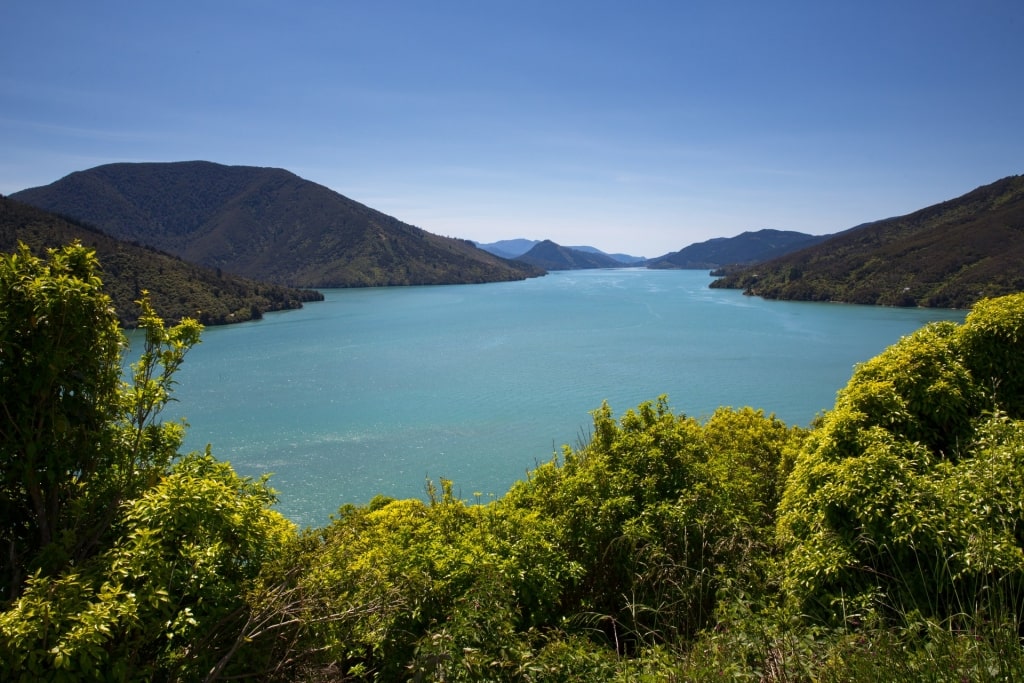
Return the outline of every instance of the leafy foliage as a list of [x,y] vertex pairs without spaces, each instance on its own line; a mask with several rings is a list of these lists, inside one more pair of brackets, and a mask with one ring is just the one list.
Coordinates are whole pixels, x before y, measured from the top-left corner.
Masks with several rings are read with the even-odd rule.
[[1000,408],[1008,412],[1013,418],[1024,418],[1024,358],[1021,353],[1024,343],[1024,295],[1014,295],[979,302],[972,311],[961,332],[962,340],[965,350],[965,362],[975,380],[987,391],[991,393]]
[[980,303],[961,326],[942,324],[924,328],[858,368],[802,451],[780,507],[779,536],[787,551],[785,586],[804,611],[832,615],[837,605],[849,600],[860,609],[880,610],[887,615],[915,612],[940,619],[984,608],[989,600],[1024,594],[1024,545],[1020,471],[1024,433],[1019,395],[1021,340],[1018,334],[1024,309],[1024,295]]
[[554,521],[560,543],[583,571],[581,580],[568,587],[562,600],[565,609],[594,615],[620,651],[629,651],[638,643],[691,636],[710,623],[719,578],[722,573],[757,581],[758,558],[770,549],[773,516],[789,451],[794,451],[802,434],[757,411],[719,409],[703,426],[694,419],[672,415],[664,398],[629,411],[616,424],[607,405],[595,412],[593,441],[579,451],[565,450],[563,464],[552,462],[535,470],[528,481],[515,485],[506,497],[514,505],[535,509]]
[[235,656],[238,626],[249,612],[244,596],[266,560],[293,535],[292,526],[268,508],[275,498],[264,482],[243,480],[208,454],[185,457],[172,466],[183,434],[181,425],[156,419],[170,398],[174,375],[200,334],[201,326],[190,318],[168,329],[144,297],[138,302],[145,336],[141,357],[132,367],[132,383],[121,381],[121,356],[125,343],[108,296],[103,293],[95,253],[79,244],[49,251],[47,261],[32,255],[26,246],[0,260],[0,474],[0,532],[5,547],[2,559],[4,612],[0,613],[0,677],[4,680],[80,680],[84,677],[120,680],[189,679],[245,661]]
[[[533,514],[497,503],[470,505],[453,497],[450,482],[442,480],[440,493],[430,488],[430,501],[376,499],[364,508],[344,507],[330,526],[303,536],[291,556],[286,554],[274,586],[284,582],[310,597],[299,611],[303,627],[301,641],[315,657],[305,665],[328,662],[350,674],[372,674],[388,681],[411,671],[429,677],[464,679],[501,677],[520,670],[530,659],[530,632],[537,625],[557,620],[555,608],[560,587],[576,571],[551,538],[550,524]],[[288,640],[280,659],[296,657],[294,641]]]
[[770,553],[775,508],[788,463],[803,434],[754,410],[720,410],[704,424],[672,414],[664,398],[614,420],[607,405],[595,413],[592,442],[540,467],[501,499],[471,505],[453,497],[451,483],[442,479],[440,492],[428,486],[428,501],[376,499],[364,508],[344,507],[328,528],[305,534],[276,579],[312,597],[298,648],[310,670],[330,664],[344,675],[371,676],[388,681],[404,674],[449,680],[540,680],[551,674],[584,680],[602,670],[602,677],[617,669],[619,658],[649,645],[685,639],[711,623],[720,577],[731,573],[752,584],[763,584],[763,558]]
[[274,499],[264,482],[245,481],[206,454],[186,457],[141,496],[130,501],[116,523],[122,535],[105,551],[54,577],[38,573],[30,578],[23,593],[0,617],[0,676],[7,680],[81,680],[82,676],[124,680],[149,680],[155,677],[194,681],[227,662],[246,612],[245,589],[255,578],[264,560],[292,534],[291,524],[266,508]]
[[146,344],[128,383],[119,378],[123,339],[101,284],[94,252],[76,244],[37,258],[25,247],[0,261],[0,414],[5,591],[0,619],[0,679],[7,680],[513,680],[517,681],[668,680],[1014,680],[1024,675],[1024,500],[1023,295],[980,302],[961,326],[943,322],[919,330],[857,368],[831,409],[809,430],[793,429],[758,410],[721,408],[703,422],[672,412],[664,396],[614,417],[606,404],[594,412],[591,438],[541,465],[499,499],[463,501],[448,480],[427,484],[425,500],[373,499],[367,506],[343,506],[327,526],[299,533],[275,511],[268,481],[242,478],[208,452],[178,457],[182,425],[157,419],[171,396],[174,375],[201,331],[192,319],[168,329],[144,297],[139,303]]
[[59,555],[74,551],[62,534],[77,523],[71,507],[87,482],[102,479],[132,466],[133,455],[116,449],[116,436],[107,426],[118,418],[122,338],[96,272],[98,265],[92,252],[77,246],[51,252],[49,263],[35,257],[24,245],[17,253],[0,258],[0,500],[0,536],[3,542],[1,595],[14,595],[24,570],[37,562],[50,563],[39,554],[54,545],[63,548]]

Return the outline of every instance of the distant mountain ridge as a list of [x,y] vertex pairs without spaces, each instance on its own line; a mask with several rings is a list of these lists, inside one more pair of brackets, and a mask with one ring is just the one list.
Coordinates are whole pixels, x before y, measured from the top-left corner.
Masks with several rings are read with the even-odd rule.
[[336,287],[471,283],[522,279],[543,273],[525,264],[508,261],[477,248],[470,241],[438,236],[403,222],[282,169],[222,165],[204,161],[163,163],[117,163],[73,173],[49,185],[16,192],[11,198],[93,225],[112,236],[158,248],[192,262],[250,278],[297,287]]
[[880,305],[964,308],[983,298],[1024,291],[1024,176],[1011,176],[978,188],[962,196],[901,216],[868,223],[852,228],[814,246],[733,273],[713,283],[712,287],[744,289],[749,294],[775,299],[827,301]]
[[239,322],[260,318],[265,312],[300,308],[303,302],[323,300],[323,295],[318,292],[262,283],[185,262],[178,258],[151,248],[122,241],[82,224],[78,224],[15,200],[0,197],[0,253],[15,253],[20,242],[30,247],[35,255],[43,257],[46,249],[64,246],[76,240],[95,251],[102,267],[104,290],[111,297],[121,325],[134,328],[138,319],[138,308],[134,303],[146,289],[154,308],[161,317],[175,322],[186,316],[195,318],[206,325]]
[[492,243],[475,243],[478,248],[507,259],[515,259],[527,252],[541,241],[522,238],[515,239],[500,240]]
[[569,248],[580,251],[603,255],[611,258],[623,265],[628,266],[643,266],[647,261],[645,257],[619,253],[608,253],[596,248],[589,246],[570,246]]
[[[491,243],[475,243],[479,248],[504,258],[517,259],[527,253],[534,247],[541,243],[541,240],[534,240],[522,238],[502,240]],[[567,246],[570,249],[609,256],[623,265],[630,266],[641,265],[646,261],[645,257],[619,253],[610,254],[591,246]]]
[[746,265],[768,260],[826,240],[828,236],[811,235],[799,232],[770,229],[764,229],[756,231],[748,231],[731,238],[715,238],[688,246],[681,250],[648,261],[647,267],[659,269],[715,269],[731,265]]
[[517,260],[546,270],[567,270],[609,268],[622,268],[624,264],[608,255],[561,246],[550,240],[544,240],[537,244],[526,253],[518,257]]

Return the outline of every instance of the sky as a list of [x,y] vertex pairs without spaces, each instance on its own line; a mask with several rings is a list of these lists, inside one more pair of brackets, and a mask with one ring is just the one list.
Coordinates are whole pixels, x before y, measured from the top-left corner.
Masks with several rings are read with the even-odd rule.
[[72,172],[108,163],[201,160],[227,164],[283,168],[429,232],[483,242],[526,237],[654,258],[704,240],[768,227],[824,235],[942,202],[1024,169],[1024,4],[1018,0],[707,1],[397,0],[217,0],[161,2],[10,0],[0,12],[0,195],[51,183]]

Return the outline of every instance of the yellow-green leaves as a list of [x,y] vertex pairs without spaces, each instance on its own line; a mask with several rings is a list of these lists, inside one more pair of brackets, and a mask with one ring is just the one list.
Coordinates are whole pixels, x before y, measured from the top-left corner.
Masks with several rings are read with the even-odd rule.
[[1024,589],[1023,538],[1011,531],[1024,525],[1020,501],[1024,484],[1013,463],[1020,460],[1024,423],[1018,422],[1024,402],[1024,294],[979,302],[964,324],[941,323],[925,327],[858,367],[799,455],[780,507],[779,538],[786,550],[785,584],[800,609],[834,617],[834,602],[859,596],[890,617],[904,609],[942,618],[959,611],[979,609],[979,602]]
[[0,543],[6,549],[0,556],[0,598],[16,596],[27,568],[34,565],[49,569],[77,553],[77,534],[64,533],[80,521],[70,508],[82,492],[81,483],[105,471],[115,458],[108,446],[119,403],[120,354],[124,343],[107,297],[102,293],[95,253],[77,244],[49,251],[48,261],[32,255],[23,244],[16,254],[0,256]]

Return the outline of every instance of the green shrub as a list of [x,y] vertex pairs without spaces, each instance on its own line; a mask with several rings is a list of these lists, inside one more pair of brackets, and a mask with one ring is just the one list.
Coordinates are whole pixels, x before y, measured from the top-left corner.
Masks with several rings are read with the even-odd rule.
[[49,251],[47,260],[33,256],[23,245],[16,254],[0,257],[0,540],[4,548],[0,562],[0,680],[190,680],[265,663],[257,650],[240,651],[252,630],[247,595],[264,564],[292,534],[291,525],[269,509],[275,498],[264,482],[246,481],[207,454],[177,458],[184,426],[157,419],[170,397],[175,375],[189,349],[199,341],[201,325],[190,319],[168,329],[142,294],[139,323],[145,334],[140,359],[132,365],[131,382],[122,381],[122,353],[126,345],[108,296],[103,293],[95,253],[77,244]]
[[0,617],[0,678],[7,680],[79,680],[92,677],[112,680],[197,679],[229,660],[246,615],[245,595],[263,564],[292,534],[291,524],[267,508],[274,498],[264,483],[240,479],[227,465],[199,455],[184,458],[163,480],[128,505],[124,518],[125,533],[110,549],[56,578],[38,574],[29,580],[23,593]]
[[982,300],[975,305],[959,332],[967,365],[977,383],[993,396],[999,408],[1015,418],[1024,418],[1024,294],[1016,294],[998,298]]
[[454,497],[450,481],[442,480],[440,492],[429,486],[429,501],[376,499],[365,508],[344,507],[328,527],[305,535],[283,560],[275,581],[295,587],[304,598],[299,638],[281,657],[303,660],[312,670],[334,667],[350,675],[392,680],[413,673],[452,680],[468,675],[499,678],[526,665],[533,650],[531,629],[558,620],[561,586],[572,581],[577,571],[554,541],[550,522],[531,512],[510,507],[499,500],[484,504],[469,504]]
[[553,522],[558,541],[582,572],[580,580],[565,587],[562,601],[565,611],[589,617],[619,651],[629,652],[642,645],[688,638],[713,618],[718,576],[731,573],[750,581],[761,581],[764,555],[771,552],[774,512],[784,474],[803,434],[758,411],[720,409],[703,425],[691,418],[672,414],[664,397],[655,404],[646,402],[615,421],[607,404],[594,413],[594,432],[590,443],[576,450],[565,448],[564,461],[545,464],[533,471],[528,481],[516,483],[506,498],[511,505],[537,511]]
[[[980,303],[962,327],[946,323],[925,327],[859,367],[801,451],[780,506],[778,534],[785,551],[784,587],[800,610],[834,622],[863,618],[867,611],[897,622],[912,613],[939,620],[985,608],[991,599],[1001,603],[1022,592],[1024,537],[1016,530],[1024,527],[1020,501],[1024,483],[1018,473],[1024,448],[1024,425],[993,409],[1014,404],[1024,387],[1016,366],[1021,364],[1017,331],[1024,318],[1024,296]],[[994,363],[1009,370],[996,384],[986,374]]]

